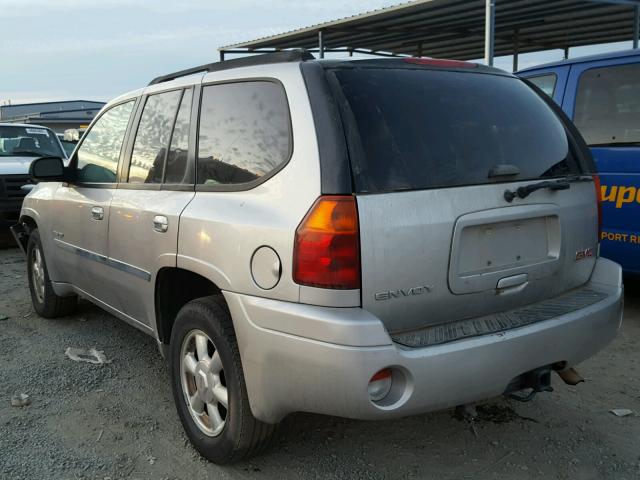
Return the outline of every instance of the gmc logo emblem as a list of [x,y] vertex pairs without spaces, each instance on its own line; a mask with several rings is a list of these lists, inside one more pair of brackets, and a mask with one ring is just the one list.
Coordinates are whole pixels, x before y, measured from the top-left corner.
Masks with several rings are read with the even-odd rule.
[[594,253],[594,249],[592,248],[588,248],[586,249],[577,251],[576,254],[575,259],[576,261],[584,259],[588,257],[593,257]]

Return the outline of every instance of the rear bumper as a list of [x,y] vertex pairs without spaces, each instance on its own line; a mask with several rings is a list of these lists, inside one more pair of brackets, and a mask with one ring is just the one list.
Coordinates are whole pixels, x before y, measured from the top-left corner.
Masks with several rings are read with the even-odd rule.
[[[514,378],[532,369],[558,362],[572,366],[588,358],[612,341],[621,324],[623,291],[620,265],[599,258],[588,288],[607,293],[602,300],[585,308],[519,328],[424,348],[407,348],[393,342],[378,319],[360,308],[330,308],[288,303],[225,292],[236,330],[251,407],[255,417],[268,422],[277,422],[289,413],[300,411],[363,419],[387,418],[410,415],[485,399],[502,394]],[[368,381],[375,372],[388,367],[394,368],[394,385],[386,404],[376,405],[370,401],[367,391]]]

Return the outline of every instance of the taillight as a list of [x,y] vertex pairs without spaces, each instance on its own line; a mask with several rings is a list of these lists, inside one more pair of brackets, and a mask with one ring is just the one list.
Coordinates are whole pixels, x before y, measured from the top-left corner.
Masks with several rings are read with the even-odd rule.
[[338,289],[360,289],[359,225],[355,198],[351,196],[321,196],[314,204],[296,230],[293,259],[293,279],[298,284],[321,288]]
[[600,242],[602,233],[602,195],[601,184],[600,180],[599,175],[593,175],[593,179],[596,192],[597,203],[598,223],[598,242]]

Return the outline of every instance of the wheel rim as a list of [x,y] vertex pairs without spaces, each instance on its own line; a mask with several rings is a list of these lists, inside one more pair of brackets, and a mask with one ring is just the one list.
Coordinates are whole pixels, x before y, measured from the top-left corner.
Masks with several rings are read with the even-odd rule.
[[209,336],[201,330],[193,330],[186,335],[183,341],[180,356],[181,382],[184,399],[192,418],[197,426],[205,435],[213,437],[219,435],[225,427],[228,410],[228,392],[222,362],[218,351]]
[[39,247],[35,247],[33,251],[31,269],[31,273],[34,292],[39,303],[43,303],[44,301],[45,282],[44,277],[44,267],[43,258]]

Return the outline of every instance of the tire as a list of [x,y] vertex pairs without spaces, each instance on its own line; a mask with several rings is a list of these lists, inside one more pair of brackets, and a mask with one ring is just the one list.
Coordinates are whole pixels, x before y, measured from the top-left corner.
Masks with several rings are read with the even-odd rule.
[[[178,414],[188,437],[198,452],[206,458],[217,464],[233,463],[257,454],[268,445],[276,426],[259,421],[251,414],[238,346],[230,314],[222,296],[217,295],[193,300],[185,305],[179,312],[172,330],[170,344],[170,359],[173,393]],[[227,399],[227,408],[223,405]]]
[[55,318],[68,315],[74,312],[77,304],[77,296],[59,297],[54,291],[49,277],[41,242],[38,229],[35,229],[30,232],[27,248],[27,265],[29,288],[34,309],[41,316],[47,318]]

